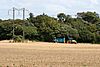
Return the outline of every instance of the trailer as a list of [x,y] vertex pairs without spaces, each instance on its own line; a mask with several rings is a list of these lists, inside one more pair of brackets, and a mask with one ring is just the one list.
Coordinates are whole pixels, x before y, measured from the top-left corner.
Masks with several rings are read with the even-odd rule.
[[65,38],[63,37],[55,37],[54,40],[54,42],[59,43],[65,43]]

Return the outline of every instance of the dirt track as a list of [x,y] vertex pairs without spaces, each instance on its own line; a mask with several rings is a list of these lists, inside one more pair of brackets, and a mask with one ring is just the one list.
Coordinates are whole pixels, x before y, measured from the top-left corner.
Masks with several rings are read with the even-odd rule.
[[0,66],[5,67],[33,67],[100,67],[100,47],[99,45],[83,44],[75,44],[77,45],[68,44],[70,45],[66,44],[51,43],[35,42],[33,43],[0,43]]

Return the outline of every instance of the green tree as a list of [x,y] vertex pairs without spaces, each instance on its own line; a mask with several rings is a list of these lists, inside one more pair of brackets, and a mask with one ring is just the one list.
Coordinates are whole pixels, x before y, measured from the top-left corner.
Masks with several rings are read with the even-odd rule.
[[7,22],[1,22],[0,25],[0,40],[2,40],[11,39],[12,37],[12,24],[13,23],[9,22],[5,21]]
[[65,21],[65,23],[69,23],[73,20],[72,19],[71,15],[67,15]]
[[93,24],[97,22],[99,19],[99,14],[98,14],[95,12],[84,12],[80,13],[77,13],[77,17],[80,18],[81,18],[86,21],[90,23],[94,23]]
[[[66,15],[63,13],[59,13],[57,16],[58,18],[51,17],[47,15],[44,13],[41,15],[37,15],[39,16],[34,17],[32,13],[30,13],[30,17],[28,18],[24,21],[20,19],[16,19],[14,22],[14,27],[15,35],[18,40],[20,40],[23,34],[23,30],[25,33],[25,38],[31,40],[48,41],[52,41],[54,37],[59,36],[65,36],[65,37],[69,35],[73,36],[73,38],[75,38],[78,42],[89,43],[99,43],[100,39],[100,20],[99,15],[95,12],[83,12],[81,13],[77,13],[78,18],[72,18],[71,15]],[[1,19],[0,22],[0,40],[11,39],[12,39],[12,33],[13,25],[13,21],[12,19],[4,20]]]
[[59,20],[59,21],[64,22],[66,18],[66,15],[63,13],[59,13],[57,16]]
[[30,13],[29,15],[29,19],[28,19],[30,23],[31,21],[33,24],[34,21],[34,17],[33,13]]

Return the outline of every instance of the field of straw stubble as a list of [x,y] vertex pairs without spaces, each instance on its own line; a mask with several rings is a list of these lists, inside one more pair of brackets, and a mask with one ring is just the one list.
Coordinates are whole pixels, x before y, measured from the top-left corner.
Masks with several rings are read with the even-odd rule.
[[51,43],[40,42],[26,43],[6,43],[0,42],[0,67],[100,67],[100,47],[98,43],[98,45],[96,44],[67,44]]

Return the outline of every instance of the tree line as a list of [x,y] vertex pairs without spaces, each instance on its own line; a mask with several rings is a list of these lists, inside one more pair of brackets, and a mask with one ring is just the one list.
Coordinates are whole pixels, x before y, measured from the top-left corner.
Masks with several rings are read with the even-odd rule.
[[[46,15],[48,14],[43,13],[42,15],[34,16],[33,13],[31,13],[29,14],[29,18],[28,18],[24,21],[20,19],[18,19],[14,20],[14,24],[15,36],[19,36],[22,37],[23,33],[24,30],[25,34],[25,39],[31,40],[42,41],[52,42],[54,37],[58,37],[63,36],[65,37],[70,35],[76,40],[81,43],[100,43],[100,19],[99,14],[98,14],[95,12],[79,12],[81,13],[77,13],[76,17],[74,19],[71,15],[67,15],[63,13],[59,13],[57,16],[57,18]],[[0,40],[8,40],[13,38],[12,33],[13,33],[12,28],[13,30],[13,21],[12,19],[4,20],[0,19]],[[23,24],[24,22],[24,26]]]

